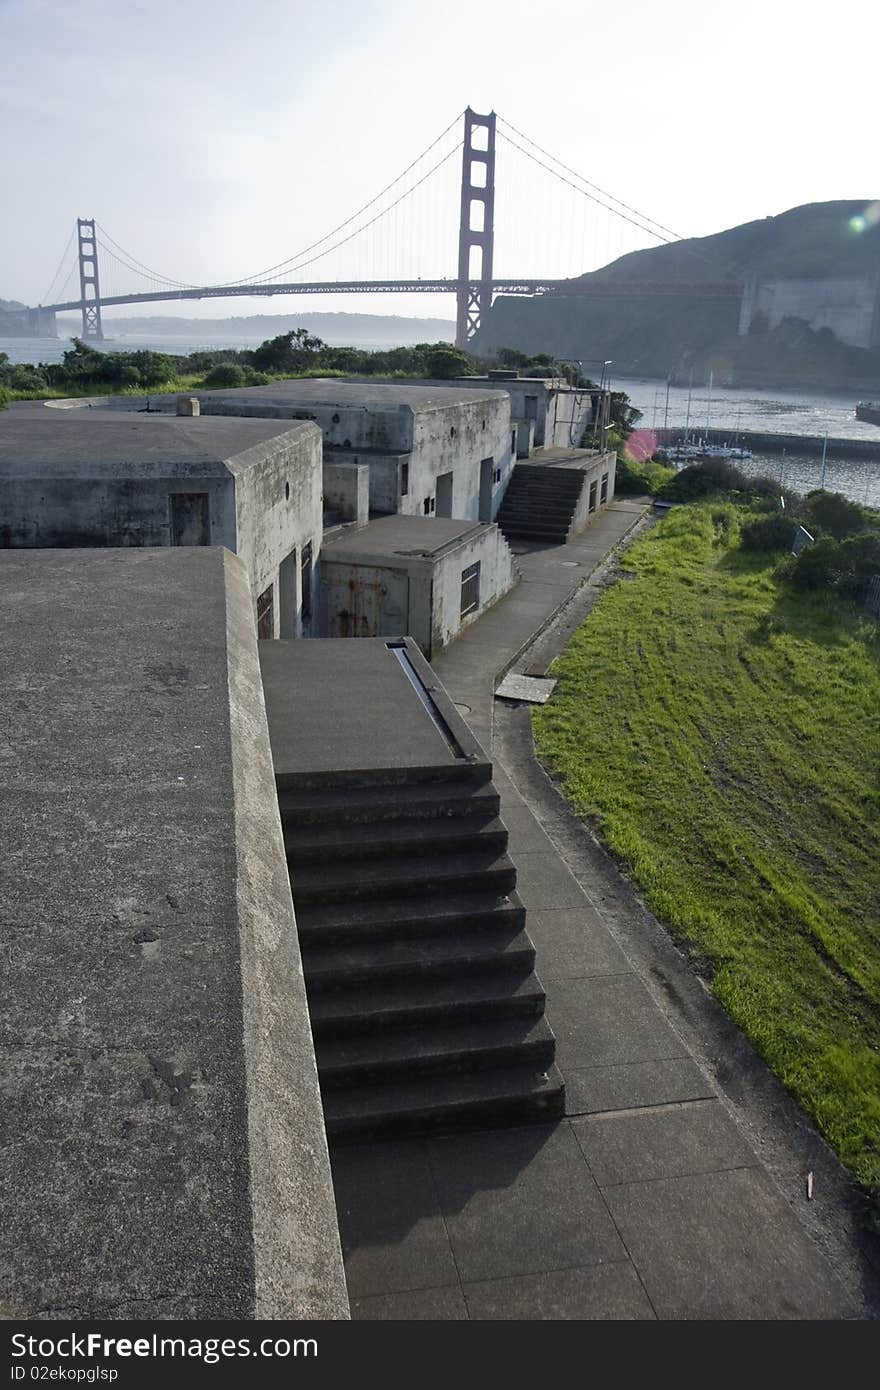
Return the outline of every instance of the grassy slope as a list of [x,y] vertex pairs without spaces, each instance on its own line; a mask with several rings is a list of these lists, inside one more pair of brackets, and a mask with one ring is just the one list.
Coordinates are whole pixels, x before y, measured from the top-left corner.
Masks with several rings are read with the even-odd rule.
[[772,563],[735,550],[737,511],[728,504],[702,504],[677,510],[626,555],[635,581],[619,583],[606,595],[553,669],[561,679],[551,704],[535,712],[536,743],[547,765],[565,774],[565,791],[580,812],[591,816],[661,919],[686,943],[725,1006],[815,1120],[859,1181],[876,1189],[880,1183],[880,649],[877,626],[837,600],[795,594],[774,579]]

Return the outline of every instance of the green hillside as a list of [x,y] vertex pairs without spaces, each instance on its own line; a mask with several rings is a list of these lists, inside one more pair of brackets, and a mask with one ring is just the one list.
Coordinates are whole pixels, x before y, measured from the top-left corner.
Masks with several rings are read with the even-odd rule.
[[862,213],[870,200],[850,200],[808,205],[708,236],[634,252],[571,283],[646,282],[681,285],[681,293],[608,299],[567,296],[563,291],[530,299],[511,296],[499,297],[474,342],[475,351],[487,353],[505,346],[585,360],[613,358],[616,373],[665,376],[669,371],[683,380],[692,366],[699,379],[713,370],[718,380],[747,385],[815,383],[874,392],[880,384],[880,352],[846,347],[827,330],[812,332],[802,320],[789,320],[773,331],[738,338],[739,298],[708,298],[689,289],[694,285],[747,279],[820,278],[880,274],[880,225],[855,233],[850,221]]

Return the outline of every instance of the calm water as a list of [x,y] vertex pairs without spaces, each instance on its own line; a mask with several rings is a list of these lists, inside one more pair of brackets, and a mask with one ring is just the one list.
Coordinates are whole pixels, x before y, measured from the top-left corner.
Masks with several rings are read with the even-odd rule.
[[[821,456],[800,454],[785,444],[784,435],[812,436],[821,442],[826,433],[833,439],[869,440],[880,445],[880,427],[857,421],[854,412],[858,397],[855,393],[834,393],[817,390],[769,390],[718,388],[709,393],[706,384],[692,388],[689,410],[687,388],[670,388],[668,414],[664,381],[615,379],[612,386],[627,392],[633,404],[643,412],[639,427],[649,445],[652,431],[666,427],[683,431],[688,420],[691,433],[698,435],[708,428],[729,432],[731,442],[739,429],[780,435],[778,450],[755,454],[753,461],[742,466],[745,472],[771,475],[791,490],[803,493],[822,485],[866,505],[880,508],[880,461],[832,456],[826,459],[824,482]],[[880,398],[880,383],[875,396]]]
[[[194,337],[149,335],[121,335],[115,338],[108,338],[99,346],[102,351],[134,351],[144,349],[181,356],[197,351],[214,351],[227,348],[239,350],[256,348],[265,338],[265,334],[246,337],[208,337],[200,339]],[[24,338],[20,337],[8,338],[0,337],[0,352],[5,352],[12,363],[58,363],[71,345],[70,339]],[[410,345],[416,339],[407,339],[401,343],[347,338],[343,341],[328,334],[323,338],[330,346],[351,346],[366,350],[386,350],[393,347]]]

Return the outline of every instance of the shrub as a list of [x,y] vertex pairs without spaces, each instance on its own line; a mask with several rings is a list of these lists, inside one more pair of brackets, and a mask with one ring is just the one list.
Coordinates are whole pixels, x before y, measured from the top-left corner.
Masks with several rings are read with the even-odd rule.
[[840,540],[856,534],[863,529],[864,520],[861,508],[841,495],[817,489],[808,494],[804,504],[804,512],[807,528],[814,532],[819,531]]
[[244,386],[246,382],[245,370],[240,366],[234,363],[218,363],[207,372],[204,378],[204,387],[209,388],[232,388]]
[[741,545],[745,550],[765,553],[790,550],[798,528],[797,523],[782,513],[775,513],[746,523],[741,530]]
[[824,538],[806,549],[799,555],[792,571],[792,581],[798,589],[828,589],[836,586],[845,572],[845,563],[841,555],[841,545],[833,538]]
[[651,459],[635,461],[622,451],[618,453],[615,482],[615,494],[625,495],[642,494],[657,495],[670,481],[675,475],[673,469]]
[[842,569],[841,588],[844,592],[853,596],[859,596],[872,576],[880,573],[880,534],[864,532],[840,543],[839,549]]
[[670,500],[685,501],[698,500],[715,492],[744,491],[748,488],[748,480],[740,470],[721,459],[708,459],[688,466],[677,473],[664,490],[664,496]]
[[244,367],[245,385],[250,386],[258,386],[270,384],[271,377],[265,373],[257,371],[250,367]]

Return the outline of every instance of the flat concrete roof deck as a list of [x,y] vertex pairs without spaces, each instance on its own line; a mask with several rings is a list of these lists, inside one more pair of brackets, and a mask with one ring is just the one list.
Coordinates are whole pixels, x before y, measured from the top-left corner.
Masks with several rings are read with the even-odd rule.
[[[321,406],[364,407],[429,409],[474,402],[474,391],[451,381],[440,385],[423,382],[385,382],[369,379],[357,380],[330,378],[292,378],[267,385],[194,392],[207,409],[212,403],[225,401],[307,409],[310,403]],[[484,393],[485,399],[493,400],[496,393],[488,387]]]
[[[260,658],[276,778],[283,780],[318,773],[327,776],[394,769],[404,772],[484,759],[484,755],[411,639],[366,638],[261,641]],[[452,734],[452,742],[441,732],[389,644],[403,644],[414,671]]]
[[220,547],[0,551],[0,696],[4,725],[0,749],[0,926],[4,947],[0,1017],[3,1123],[0,1317],[150,1318],[346,1317],[347,1308],[312,1047],[263,709],[251,597],[242,563]]
[[[124,474],[139,476],[177,474],[184,476],[224,475],[234,460],[236,471],[262,459],[265,446],[280,442],[301,443],[317,429],[312,423],[231,417],[188,417],[89,410],[48,412],[42,416],[26,413],[0,412],[0,477]],[[256,449],[251,461],[245,456]]]
[[323,553],[325,560],[330,561],[358,557],[378,559],[395,556],[434,558],[487,528],[487,524],[473,521],[394,514],[376,517],[363,527],[351,527],[324,542]]

